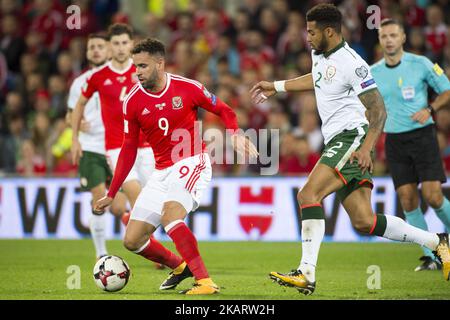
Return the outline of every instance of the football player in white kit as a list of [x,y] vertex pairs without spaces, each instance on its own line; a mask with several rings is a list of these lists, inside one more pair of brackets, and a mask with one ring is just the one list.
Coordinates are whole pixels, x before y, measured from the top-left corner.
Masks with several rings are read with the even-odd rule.
[[[253,100],[258,104],[278,92],[293,92],[314,90],[319,114],[322,121],[322,133],[325,139],[325,148],[320,159],[310,174],[306,183],[299,192],[297,198],[301,208],[302,228],[302,258],[299,266],[291,272],[284,274],[272,271],[269,276],[279,284],[296,288],[299,292],[307,295],[313,293],[316,285],[315,272],[320,246],[325,232],[325,216],[321,201],[330,194],[336,192],[349,216],[355,229],[361,232],[403,242],[413,242],[427,247],[436,252],[437,257],[442,260],[444,279],[449,280],[450,264],[450,256],[448,244],[448,233],[439,234],[431,233],[412,226],[396,216],[373,213],[371,201],[372,173],[372,154],[377,140],[384,127],[386,113],[383,99],[378,90],[367,63],[346,43],[341,34],[342,13],[332,4],[319,4],[307,12],[307,40],[312,48],[312,73],[286,81],[260,82],[251,89]],[[367,119],[365,115],[367,108]]]

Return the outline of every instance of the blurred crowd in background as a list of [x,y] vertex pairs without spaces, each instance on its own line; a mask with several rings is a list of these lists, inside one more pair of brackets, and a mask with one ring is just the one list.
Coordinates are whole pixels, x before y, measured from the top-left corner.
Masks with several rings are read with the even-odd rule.
[[[32,176],[76,176],[77,168],[70,162],[71,129],[65,122],[67,96],[72,80],[88,68],[85,56],[86,37],[91,33],[106,30],[108,25],[115,22],[129,23],[136,30],[136,38],[155,37],[163,41],[167,49],[166,71],[198,80],[235,110],[241,129],[280,129],[280,175],[307,175],[319,158],[323,145],[319,117],[316,109],[314,93],[289,95],[283,94],[258,105],[252,103],[248,90],[261,79],[270,81],[296,77],[311,72],[310,48],[306,42],[306,27],[305,16],[308,9],[320,2],[333,2],[341,9],[344,16],[343,37],[370,65],[383,57],[377,39],[377,31],[366,27],[367,7],[374,4],[381,8],[381,18],[391,17],[403,22],[407,36],[405,50],[428,57],[442,66],[450,77],[450,0],[385,0],[373,1],[345,0],[341,1],[257,0],[138,0],[129,1],[109,0],[75,0],[71,1],[45,0],[0,0],[0,173],[5,174]],[[435,117],[443,162],[450,175],[450,108],[438,112]],[[259,165],[236,166],[229,165],[214,165],[214,175],[257,175]],[[389,175],[385,162],[383,135],[376,149],[375,175]],[[69,30],[66,23],[70,14],[65,11],[70,5],[77,5],[81,10],[81,28]],[[203,129],[221,126],[220,120],[214,115],[202,112]]]

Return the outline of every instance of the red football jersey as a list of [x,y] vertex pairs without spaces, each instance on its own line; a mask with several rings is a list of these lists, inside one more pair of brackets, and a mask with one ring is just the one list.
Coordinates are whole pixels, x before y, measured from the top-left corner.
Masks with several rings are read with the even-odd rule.
[[199,128],[195,128],[198,107],[203,108],[220,116],[224,122],[227,129],[238,130],[236,118],[233,110],[214,95],[210,94],[206,88],[199,82],[166,72],[167,78],[165,89],[158,93],[151,93],[143,88],[140,83],[134,86],[123,105],[125,124],[125,139],[136,139],[141,129],[153,150],[157,169],[163,169],[182,159],[201,153],[205,146],[198,134]]
[[[105,129],[105,146],[106,150],[116,149],[121,147],[123,142],[123,136],[124,127],[122,107],[124,101],[131,89],[137,82],[136,74],[136,69],[131,59],[129,61],[129,67],[122,71],[115,70],[110,61],[103,66],[96,69],[87,81],[85,86],[82,91],[83,96],[89,99],[97,91],[100,97],[102,118]],[[145,141],[145,137],[141,134],[139,147],[146,147],[150,146]]]

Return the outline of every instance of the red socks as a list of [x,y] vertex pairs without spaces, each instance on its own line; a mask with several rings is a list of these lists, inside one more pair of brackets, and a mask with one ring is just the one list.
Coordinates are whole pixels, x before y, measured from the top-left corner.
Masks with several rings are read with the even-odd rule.
[[124,226],[127,226],[130,218],[130,213],[131,212],[127,211],[123,213],[121,217],[121,221]]
[[138,252],[134,252],[144,257],[149,260],[165,265],[172,269],[174,269],[180,265],[183,261],[182,259],[172,252],[166,248],[158,241],[152,236],[146,246]]
[[190,270],[194,276],[196,280],[204,279],[209,277],[208,273],[199,252],[198,247],[197,241],[194,235],[182,220],[177,220],[166,226],[166,231],[175,244],[177,250],[181,255],[186,262]]

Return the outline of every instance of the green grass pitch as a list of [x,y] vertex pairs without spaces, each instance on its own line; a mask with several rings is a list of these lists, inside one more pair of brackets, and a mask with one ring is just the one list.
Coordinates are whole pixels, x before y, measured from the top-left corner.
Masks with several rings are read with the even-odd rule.
[[[0,284],[0,299],[144,299],[158,300],[199,299],[248,299],[252,300],[271,299],[417,299],[450,299],[450,282],[444,281],[441,271],[413,272],[422,251],[416,245],[395,243],[322,243],[317,272],[317,286],[314,294],[307,297],[299,294],[295,289],[280,287],[268,278],[269,271],[285,272],[297,267],[301,252],[301,244],[292,242],[199,242],[200,249],[210,273],[216,283],[223,287],[220,295],[201,297],[187,297],[174,291],[161,292],[157,289],[170,270],[157,270],[146,260],[125,250],[119,240],[112,240],[107,243],[110,254],[119,255],[128,262],[132,271],[132,276],[127,286],[121,291],[114,293],[103,292],[95,286],[92,276],[92,270],[95,262],[93,246],[90,239],[83,240],[0,240],[0,273],[2,277]],[[68,268],[72,265],[78,265],[81,271],[81,289],[67,289]],[[372,265],[378,265],[381,271],[381,289],[367,289],[368,276],[367,269]],[[190,287],[194,280],[186,279],[177,289],[185,289]],[[165,243],[170,249],[174,248],[172,243]]]

